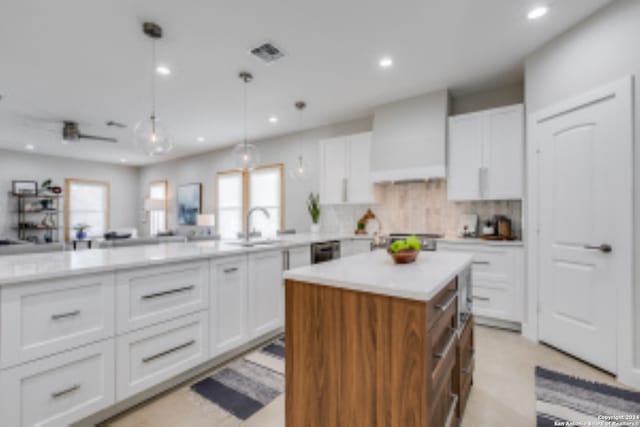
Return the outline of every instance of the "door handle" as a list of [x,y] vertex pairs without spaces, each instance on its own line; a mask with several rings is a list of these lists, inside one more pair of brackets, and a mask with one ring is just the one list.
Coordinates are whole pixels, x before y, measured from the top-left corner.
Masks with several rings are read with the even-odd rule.
[[608,253],[612,252],[612,246],[608,244],[604,243],[602,244],[597,246],[589,245],[584,246],[584,249],[591,250],[598,250],[604,253]]

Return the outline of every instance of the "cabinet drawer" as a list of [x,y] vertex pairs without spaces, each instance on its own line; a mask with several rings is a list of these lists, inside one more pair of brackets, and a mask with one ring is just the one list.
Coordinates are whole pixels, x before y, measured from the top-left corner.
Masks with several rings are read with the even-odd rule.
[[472,264],[472,276],[474,280],[497,281],[499,282],[512,283],[515,276],[515,263],[513,254],[507,251],[482,249],[482,251],[475,251],[474,258]]
[[457,426],[458,419],[456,409],[457,408],[458,396],[456,393],[456,388],[454,383],[455,377],[453,369],[451,369],[438,389],[432,394],[433,398],[429,407],[429,426],[438,426],[450,427]]
[[1,424],[8,426],[67,426],[114,403],[114,345],[113,338],[105,341],[43,359],[0,372],[0,388],[2,395],[0,402]]
[[117,338],[117,399],[121,400],[168,379],[206,361],[208,357],[208,313],[203,311],[130,333]]
[[458,351],[458,360],[457,364],[459,371],[459,377],[458,392],[459,398],[457,412],[461,419],[470,393],[473,380],[473,374],[475,367],[474,322],[473,316],[468,320],[460,336]]
[[457,291],[457,278],[454,278],[448,285],[427,303],[427,330],[430,330],[439,320],[442,315],[452,306],[456,305]]
[[105,339],[114,335],[114,283],[113,274],[78,277],[40,283],[2,288],[1,293],[2,307],[0,321],[0,332],[1,364],[3,368],[57,353],[79,346]]
[[184,263],[160,267],[138,269],[124,272],[117,274],[117,290],[118,306],[117,329],[120,334],[201,310],[208,306],[208,262]]
[[508,285],[504,284],[474,282],[472,294],[473,294],[473,313],[482,316],[511,321],[519,321],[514,312],[515,300],[513,291]]
[[431,348],[429,356],[430,357],[431,387],[432,391],[441,387],[442,382],[446,380],[449,376],[456,363],[456,358],[458,342],[456,326],[457,324],[457,296],[439,319],[436,324],[428,333],[428,344],[427,348]]

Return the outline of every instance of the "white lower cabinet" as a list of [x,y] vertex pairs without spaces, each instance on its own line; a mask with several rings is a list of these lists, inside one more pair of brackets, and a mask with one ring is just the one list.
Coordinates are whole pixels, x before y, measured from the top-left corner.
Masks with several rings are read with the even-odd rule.
[[117,396],[118,400],[124,399],[183,372],[208,360],[209,318],[207,311],[202,311],[124,335],[117,338],[117,355],[116,372]]
[[309,245],[303,245],[305,246],[292,247],[288,249],[288,268],[291,269],[307,266],[311,264],[311,250]]
[[3,287],[0,291],[2,306],[0,317],[0,367],[7,367],[64,351],[71,348],[108,338],[114,335],[114,274],[103,274],[61,279],[23,285]]
[[247,256],[243,254],[228,258],[211,260],[210,307],[210,352],[212,357],[243,344],[247,339]]
[[370,252],[371,248],[372,241],[368,239],[355,239],[346,239],[341,241],[341,247],[340,249],[341,257],[346,257],[363,253]]
[[438,242],[438,251],[457,251],[473,253],[474,257],[472,264],[472,278],[473,288],[472,293],[474,314],[488,318],[518,323],[522,322],[524,306],[524,253],[523,248],[518,246],[479,244],[471,244]]
[[284,297],[283,280],[283,253],[279,250],[272,250],[253,254],[249,256],[248,299],[249,329],[249,339],[255,338],[283,326]]
[[14,368],[0,371],[0,388],[1,392],[0,407],[0,424],[7,427],[30,426],[52,427],[57,426],[66,426],[115,403],[114,389],[114,341],[111,339],[40,360],[24,364]]
[[177,263],[159,267],[142,268],[125,271],[117,273],[117,329],[119,334],[125,333],[197,311],[208,308],[209,274],[209,265],[207,261]]

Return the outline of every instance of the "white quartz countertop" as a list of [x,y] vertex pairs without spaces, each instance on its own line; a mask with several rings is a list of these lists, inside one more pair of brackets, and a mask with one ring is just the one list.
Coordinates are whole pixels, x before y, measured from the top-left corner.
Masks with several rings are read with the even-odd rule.
[[277,250],[329,240],[371,239],[370,236],[347,235],[338,233],[321,233],[317,234],[301,233],[290,235],[279,236],[276,244],[243,247],[223,241],[206,241],[183,243],[170,243],[116,248],[94,249],[89,250],[39,253],[0,256],[0,286],[84,274],[97,273],[178,262],[216,258],[272,250]]
[[296,281],[391,296],[423,301],[428,301],[447,285],[455,276],[471,264],[473,255],[461,252],[431,252],[425,251],[420,253],[415,263],[402,265],[396,265],[385,250],[377,250],[370,253],[356,255],[329,262],[295,269],[285,272],[284,277]]
[[450,237],[446,237],[438,240],[438,242],[448,244],[458,244],[463,245],[467,244],[472,245],[495,246],[514,246],[519,247],[524,246],[524,242],[521,240],[490,240],[478,238],[451,237]]

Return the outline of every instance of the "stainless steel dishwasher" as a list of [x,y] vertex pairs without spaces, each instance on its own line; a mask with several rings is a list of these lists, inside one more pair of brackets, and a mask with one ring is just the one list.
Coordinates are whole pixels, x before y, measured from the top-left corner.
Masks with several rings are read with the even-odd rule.
[[340,241],[327,241],[325,242],[321,242],[315,243],[311,245],[311,260],[312,264],[315,264],[329,261],[340,258]]

